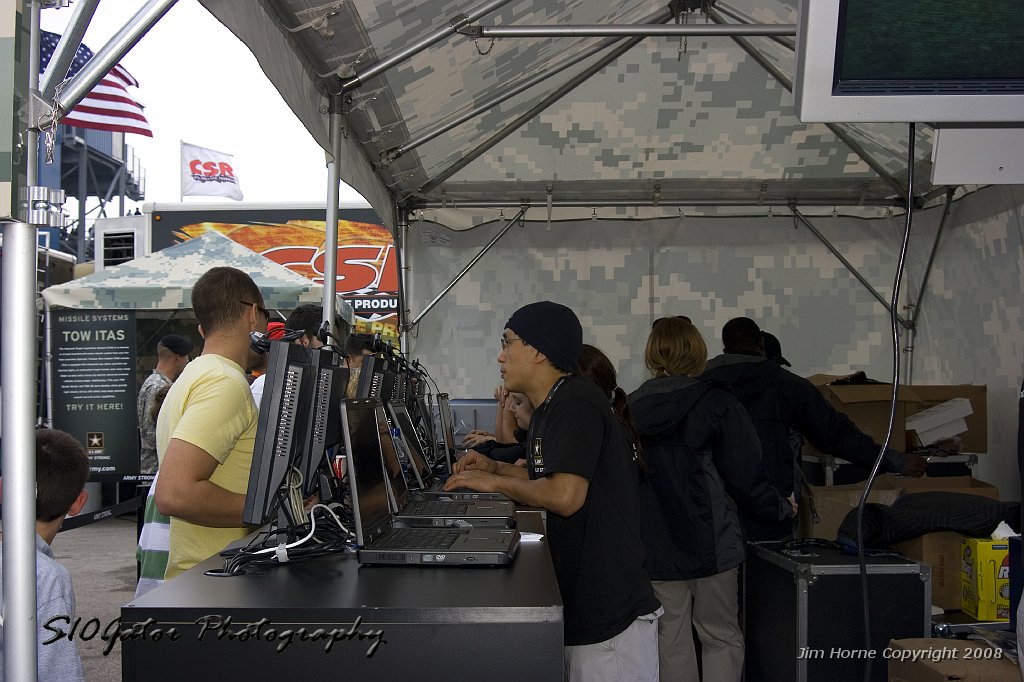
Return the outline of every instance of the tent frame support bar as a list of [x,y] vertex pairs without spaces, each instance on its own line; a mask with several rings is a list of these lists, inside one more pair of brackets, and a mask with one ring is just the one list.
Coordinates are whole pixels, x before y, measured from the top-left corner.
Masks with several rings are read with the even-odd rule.
[[[40,51],[41,35],[41,8],[39,2],[32,2],[28,5],[30,26],[29,55],[29,126],[25,136],[26,144],[26,186],[31,187],[36,185],[38,178],[39,135],[38,130],[33,129],[31,123],[35,120],[36,108],[39,104],[33,95],[38,92],[39,84]],[[18,216],[18,211],[12,207],[12,213]]]
[[[640,36],[626,39],[606,56],[590,67],[578,74],[526,112],[516,118],[496,133],[466,153],[457,161],[421,186],[418,191],[427,194],[509,135],[586,81],[593,75],[612,63],[644,39]],[[666,12],[666,21],[672,16]]]
[[342,151],[344,119],[341,110],[341,97],[333,96],[329,112],[329,134],[333,157],[328,165],[328,180],[325,222],[325,240],[324,277],[322,295],[323,321],[327,321],[332,334],[337,335],[339,331],[335,323],[336,315],[337,263],[339,202],[341,177],[340,160]]
[[36,323],[35,296],[37,258],[36,225],[19,222],[9,222],[2,225],[3,241],[2,304],[4,319],[11,331],[5,340],[4,352],[0,358],[0,383],[4,388],[2,395],[2,429],[3,511],[2,528],[5,560],[3,564],[4,644],[2,655],[7,679],[17,682],[37,680],[37,630],[35,550],[35,417],[37,396],[35,386],[37,364],[35,335]]
[[354,90],[368,80],[388,70],[399,63],[425,50],[436,43],[454,34],[462,31],[466,25],[473,22],[507,4],[511,0],[488,0],[490,1],[466,14],[460,14],[450,20],[448,25],[435,30],[423,38],[388,57],[381,59],[360,73],[342,83],[340,94],[345,94]]
[[933,269],[933,265],[938,252],[941,238],[947,225],[947,222],[951,212],[954,191],[951,187],[947,193],[947,198],[944,208],[935,236],[929,256],[921,284],[920,285],[914,310],[911,320],[911,328],[916,329],[918,319],[922,306],[921,302],[925,296],[927,284]]
[[448,293],[473,267],[517,222],[521,222],[530,205],[524,203],[514,217],[510,219],[500,231],[482,248],[438,295],[424,307],[422,311],[415,317],[409,325],[410,329],[416,326],[430,310],[445,297]]
[[[906,187],[868,154],[865,149],[837,124],[831,123],[825,123],[826,127],[860,158],[891,187],[895,190],[898,196],[906,195]],[[732,37],[738,45],[788,91],[793,93],[793,83],[748,40],[738,34]],[[722,14],[712,9],[710,15],[714,21],[722,23],[724,19]]]
[[[717,11],[733,20],[743,24],[754,24],[755,22],[748,16],[731,7],[726,6],[723,2],[717,2],[714,7]],[[792,51],[795,51],[795,41],[791,40],[787,37],[783,36],[769,35],[768,38],[774,42]]]
[[954,187],[948,187],[946,201],[943,212],[938,225],[922,280],[919,286],[916,301],[911,301],[908,305],[912,310],[908,335],[908,341],[905,347],[905,351],[912,360],[906,364],[904,384],[913,384],[913,356],[918,320],[923,308],[923,302],[927,289],[927,285],[940,244],[940,240],[947,226],[947,222],[950,215],[954,195],[956,191]]
[[[525,79],[507,90],[503,89],[497,96],[493,97],[450,120],[439,124],[387,153],[387,160],[391,161],[491,109],[553,76],[563,73],[568,69],[615,44],[619,39],[613,37],[597,44],[573,57],[569,61]],[[645,19],[644,23],[654,22],[665,19],[663,10]]]
[[41,98],[45,101],[51,101],[56,92],[57,85],[62,82],[72,63],[90,22],[98,5],[99,0],[80,0],[74,7],[72,17],[58,43],[41,79],[39,90]]
[[397,225],[394,233],[396,262],[398,273],[398,325],[400,348],[408,353],[409,345],[408,333],[411,327],[408,321],[410,311],[405,303],[409,300],[407,295],[408,289],[408,272],[412,269],[406,262],[407,247],[409,228],[409,210],[403,207],[396,206]]
[[790,207],[794,217],[810,230],[821,242],[851,273],[865,288],[872,295],[885,307],[886,311],[895,317],[903,328],[910,329],[910,323],[896,312],[892,311],[888,301],[867,280],[839,251],[794,205]]
[[[726,199],[722,200],[704,199],[672,200],[659,200],[656,205],[651,199],[639,200],[552,200],[552,207],[598,208],[613,207],[713,207],[720,206],[743,207],[764,207],[823,206],[832,207],[846,205],[886,207],[899,206],[899,200],[865,200],[847,204],[848,198],[837,201],[833,199],[810,199],[797,202],[790,200]],[[408,209],[445,209],[455,206],[459,208],[507,208],[516,201],[498,201],[490,200],[456,201],[450,199],[446,201],[427,201],[409,204]]]
[[[52,124],[55,119],[59,120],[63,115],[72,110],[141,39],[166,13],[178,0],[151,0],[138,11],[82,69],[75,77],[71,79],[62,93],[59,111],[51,110],[43,116],[33,117],[29,122],[29,128],[43,129]],[[42,103],[48,108],[52,103]]]
[[471,30],[473,37],[485,38],[513,38],[528,37],[532,38],[579,37],[621,37],[638,36],[642,37],[675,36],[796,36],[796,24],[720,24],[669,24],[602,25],[598,24],[571,26],[527,25],[519,26],[497,26],[477,27]]

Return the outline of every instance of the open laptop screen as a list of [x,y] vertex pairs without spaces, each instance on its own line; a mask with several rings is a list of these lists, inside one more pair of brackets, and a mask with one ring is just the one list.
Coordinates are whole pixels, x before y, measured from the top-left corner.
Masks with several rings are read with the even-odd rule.
[[436,446],[434,416],[432,406],[432,394],[417,396],[416,400],[418,415],[418,422],[422,429],[427,443],[426,453],[431,461],[431,464],[436,464],[441,458],[440,449]]
[[[378,399],[348,400],[343,403],[344,436],[347,455],[349,459],[348,465],[357,530],[357,541],[361,546],[383,532],[389,525],[390,513],[382,463],[382,439],[380,424],[382,420],[386,428],[383,410]],[[390,443],[390,433],[386,439]]]
[[378,432],[380,436],[381,451],[385,473],[390,482],[389,491],[393,492],[395,497],[393,501],[395,510],[400,509],[408,503],[409,491],[391,432],[389,424],[383,410],[378,408],[375,412],[378,425]]
[[418,482],[424,488],[432,477],[430,466],[427,462],[410,415],[405,405],[389,403],[388,407],[393,418],[395,427],[399,429],[405,445]]
[[441,426],[442,436],[447,454],[449,466],[456,460],[456,447],[454,429],[453,417],[448,394],[442,393],[438,395],[439,414]]

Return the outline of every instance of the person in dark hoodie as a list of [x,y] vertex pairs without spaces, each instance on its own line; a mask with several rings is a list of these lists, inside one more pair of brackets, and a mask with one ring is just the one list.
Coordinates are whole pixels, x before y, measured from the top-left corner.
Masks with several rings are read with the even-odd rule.
[[[811,382],[784,369],[777,361],[767,357],[763,336],[757,324],[749,318],[739,317],[728,321],[722,331],[724,353],[709,361],[703,377],[727,383],[746,409],[754,424],[760,440],[764,472],[771,484],[785,496],[799,495],[790,429],[796,430],[809,442],[822,452],[871,468],[882,447],[865,434],[845,415],[835,410]],[[770,521],[740,512],[748,540],[788,539],[793,537],[793,522],[789,519]],[[923,474],[926,463],[921,457],[887,448],[882,470],[918,476]]]
[[646,457],[647,475],[641,489],[641,532],[647,552],[647,570],[665,612],[659,624],[659,662],[662,680],[699,680],[691,624],[701,641],[703,680],[739,681],[742,672],[744,648],[738,608],[738,568],[745,558],[744,540],[736,506],[774,523],[791,517],[796,509],[768,484],[760,469],[760,448],[754,428],[739,401],[720,383],[694,378],[703,372],[707,357],[706,343],[691,322],[669,317],[653,327],[645,351],[645,363],[654,376],[630,396],[630,405]]

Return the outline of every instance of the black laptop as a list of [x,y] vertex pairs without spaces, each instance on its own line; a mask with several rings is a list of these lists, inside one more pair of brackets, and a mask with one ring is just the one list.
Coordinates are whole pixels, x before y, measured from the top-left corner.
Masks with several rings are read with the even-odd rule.
[[376,399],[344,401],[341,408],[344,441],[348,462],[348,473],[358,546],[357,560],[365,564],[423,565],[506,565],[512,562],[518,550],[520,539],[519,532],[513,529],[483,528],[408,528],[396,523],[390,511],[381,448],[382,439],[391,438],[381,402]]
[[[422,446],[415,434],[411,418],[405,406],[398,404],[389,404],[388,408],[396,426],[403,435],[411,433],[414,437],[404,439],[414,478],[414,487],[418,488],[417,492],[428,497],[443,497],[455,500],[485,500],[508,501],[507,497],[499,493],[478,492],[465,488],[449,491],[444,490],[444,483],[450,473],[450,469],[443,476],[444,480],[437,480],[425,457]],[[441,410],[442,416],[444,412],[443,406]]]
[[[381,438],[381,447],[389,496],[395,518],[412,526],[442,527],[449,526],[497,527],[506,528],[515,527],[515,505],[509,500],[474,499],[444,499],[440,497],[425,498],[417,493],[418,499],[410,492],[402,466],[396,451],[394,439],[398,439],[408,453],[415,446],[409,444],[418,440],[414,432],[411,438],[405,437],[413,425],[405,405],[389,403],[386,409],[392,414],[393,438]],[[383,434],[386,424],[379,431]]]

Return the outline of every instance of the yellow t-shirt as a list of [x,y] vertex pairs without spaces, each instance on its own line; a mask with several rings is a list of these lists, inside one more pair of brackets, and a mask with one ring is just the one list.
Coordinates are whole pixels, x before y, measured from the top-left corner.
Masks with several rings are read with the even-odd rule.
[[[247,489],[257,427],[258,413],[241,367],[223,356],[203,355],[189,363],[170,389],[160,412],[156,430],[157,452],[161,465],[171,438],[176,438],[201,448],[220,463],[208,480],[226,490],[244,495]],[[251,533],[251,527],[215,528],[193,524],[171,516],[170,533],[170,548],[165,579],[171,578],[222,550],[226,545]]]

